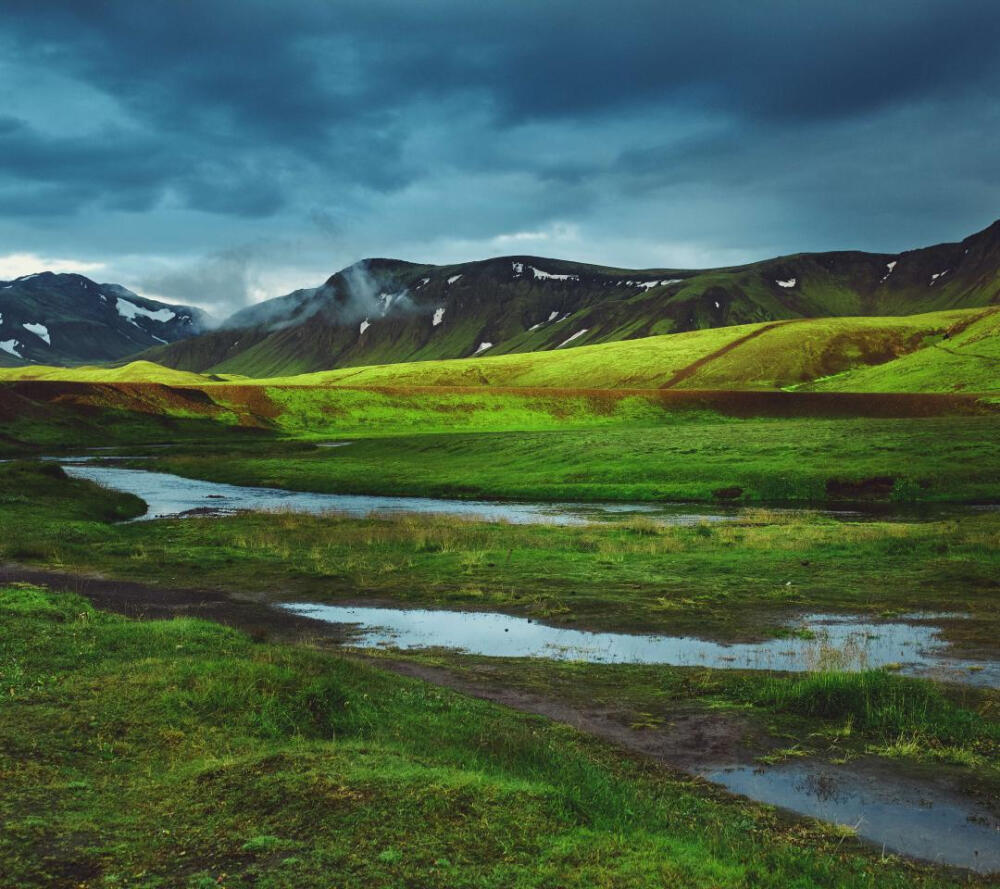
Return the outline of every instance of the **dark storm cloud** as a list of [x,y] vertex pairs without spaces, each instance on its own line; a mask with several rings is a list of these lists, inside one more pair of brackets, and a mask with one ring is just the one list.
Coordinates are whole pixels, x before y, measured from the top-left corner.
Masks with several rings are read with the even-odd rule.
[[[261,237],[260,222],[271,221],[274,239],[309,227],[319,239],[342,238],[371,254],[451,238],[482,239],[558,223],[579,227],[581,259],[594,257],[605,236],[634,234],[667,243],[698,237],[704,249],[839,246],[906,246],[903,238],[959,236],[991,219],[1000,194],[997,166],[1000,14],[987,0],[684,2],[393,0],[217,0],[134,3],[130,0],[6,0],[0,25],[0,62],[23,76],[0,117],[0,222],[30,226],[93,209],[132,215],[153,239],[173,224],[175,249],[212,257]],[[76,112],[73,125],[44,112],[61,89]],[[58,234],[67,245],[94,250],[68,221]],[[57,78],[33,105],[34,73]],[[755,215],[763,222],[750,238],[733,221]],[[233,220],[228,241],[205,217]],[[711,216],[728,201],[734,212]]]

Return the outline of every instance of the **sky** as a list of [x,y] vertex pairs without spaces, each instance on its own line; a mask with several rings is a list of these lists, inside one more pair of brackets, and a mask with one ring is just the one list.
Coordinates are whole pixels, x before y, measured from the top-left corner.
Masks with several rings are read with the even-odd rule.
[[321,282],[344,266],[371,255],[445,264],[506,254],[549,256],[628,267],[696,268],[731,264],[807,250],[856,249],[890,252],[962,238],[1000,218],[1000,9],[995,0],[700,0],[145,0],[3,0],[0,18],[0,280],[41,270],[74,271],[166,300],[200,305],[221,316],[255,301]]

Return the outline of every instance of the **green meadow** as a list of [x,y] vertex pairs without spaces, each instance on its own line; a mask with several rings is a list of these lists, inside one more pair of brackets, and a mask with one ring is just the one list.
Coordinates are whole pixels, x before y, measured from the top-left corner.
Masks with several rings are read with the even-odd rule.
[[916,610],[971,612],[977,620],[957,623],[948,630],[960,645],[992,644],[998,630],[995,579],[1000,569],[1000,519],[992,511],[926,520],[856,521],[757,509],[732,522],[670,527],[639,516],[622,522],[575,527],[471,522],[446,516],[350,517],[276,513],[109,524],[142,511],[135,497],[111,494],[89,482],[62,477],[57,466],[12,463],[0,466],[0,480],[9,492],[0,505],[0,561],[139,580],[161,585],[215,589],[269,600],[294,598],[315,601],[393,601],[422,606],[476,608],[607,629],[695,631],[725,638],[749,638],[774,633],[790,611],[843,610],[877,615]]
[[94,611],[84,599],[21,585],[0,589],[4,699],[0,746],[3,881],[11,886],[204,887],[419,886],[496,887],[681,885],[695,887],[936,887],[986,885],[988,881],[941,872],[860,847],[838,830],[785,818],[773,810],[727,797],[698,781],[660,769],[571,729],[321,652],[256,642],[232,629],[190,619],[142,623]]
[[273,445],[226,449],[174,448],[141,465],[209,480],[326,492],[422,495],[466,498],[815,503],[874,499],[883,502],[995,500],[1000,490],[1000,414],[913,419],[729,418],[707,412],[662,413],[658,423],[624,421],[575,429],[438,433],[369,437],[349,419],[329,430],[327,437],[343,437],[353,443],[335,448]]
[[[727,642],[786,637],[790,616],[820,612],[893,619],[915,611],[939,612],[942,640],[974,670],[997,657],[1000,519],[990,505],[1000,500],[1000,415],[997,400],[995,309],[879,319],[822,319],[703,331],[532,354],[330,371],[299,377],[259,379],[172,371],[143,361],[116,368],[20,368],[0,373],[0,565],[9,578],[0,589],[0,886],[33,887],[633,887],[935,887],[990,884],[989,878],[902,860],[835,828],[729,795],[684,772],[667,753],[677,722],[723,730],[735,758],[760,765],[801,761],[865,768],[951,789],[997,815],[1000,705],[996,690],[897,676],[893,668],[849,674],[824,661],[810,674],[486,658],[442,650],[359,653],[314,633],[240,622],[240,604],[262,609],[278,601],[373,604],[501,612],[565,627],[697,635]],[[221,482],[321,492],[541,501],[687,502],[707,520],[671,527],[641,514],[580,526],[480,523],[447,516],[318,516],[281,512],[132,521],[146,510],[141,499],[71,478],[45,455],[82,452],[128,458],[117,465]],[[146,603],[183,592],[189,600],[232,603],[217,616],[238,628],[192,619],[134,620],[96,609],[87,598],[22,581],[33,571],[129,615],[143,609],[106,591],[112,581],[142,584]]]

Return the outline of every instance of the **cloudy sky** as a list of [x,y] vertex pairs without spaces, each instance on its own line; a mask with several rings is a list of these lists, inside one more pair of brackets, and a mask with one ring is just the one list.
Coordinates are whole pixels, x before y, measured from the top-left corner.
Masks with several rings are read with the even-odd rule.
[[704,267],[803,250],[860,248],[890,252],[968,235],[1000,217],[1000,8],[995,0],[683,0],[147,0],[3,0],[0,18],[0,279],[51,267],[127,284],[143,293],[227,312],[248,302],[315,283],[365,255],[443,262],[522,252],[628,266]]

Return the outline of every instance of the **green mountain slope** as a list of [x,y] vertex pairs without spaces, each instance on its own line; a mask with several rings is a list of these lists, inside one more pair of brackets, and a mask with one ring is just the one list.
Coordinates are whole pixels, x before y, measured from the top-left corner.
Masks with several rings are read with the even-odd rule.
[[[826,388],[864,392],[996,391],[1000,386],[996,363],[1000,355],[1000,310],[964,309],[904,317],[800,319],[697,331],[537,353],[339,369],[270,380],[274,384],[367,387],[449,387],[453,386],[608,389],[729,389]],[[926,369],[920,375],[909,367]]]
[[77,383],[151,383],[174,387],[192,387],[209,391],[234,388],[434,388],[513,388],[575,390],[770,390],[781,389],[854,392],[953,392],[990,393],[1000,389],[1000,308],[950,310],[903,317],[794,319],[695,331],[551,351],[346,368],[281,377],[257,378],[178,371],[142,360],[117,368],[101,367],[57,368],[41,366],[0,370],[0,380]]
[[337,273],[319,288],[305,290],[243,310],[216,331],[143,353],[149,360],[183,370],[237,373],[258,377],[281,376],[331,368],[554,350],[665,334],[762,322],[824,317],[909,315],[939,310],[987,306],[1000,302],[1000,221],[957,244],[945,244],[895,255],[843,252],[787,256],[739,267],[702,271],[655,269],[635,271],[524,256],[506,257],[450,266],[417,265],[394,260],[368,260]]

